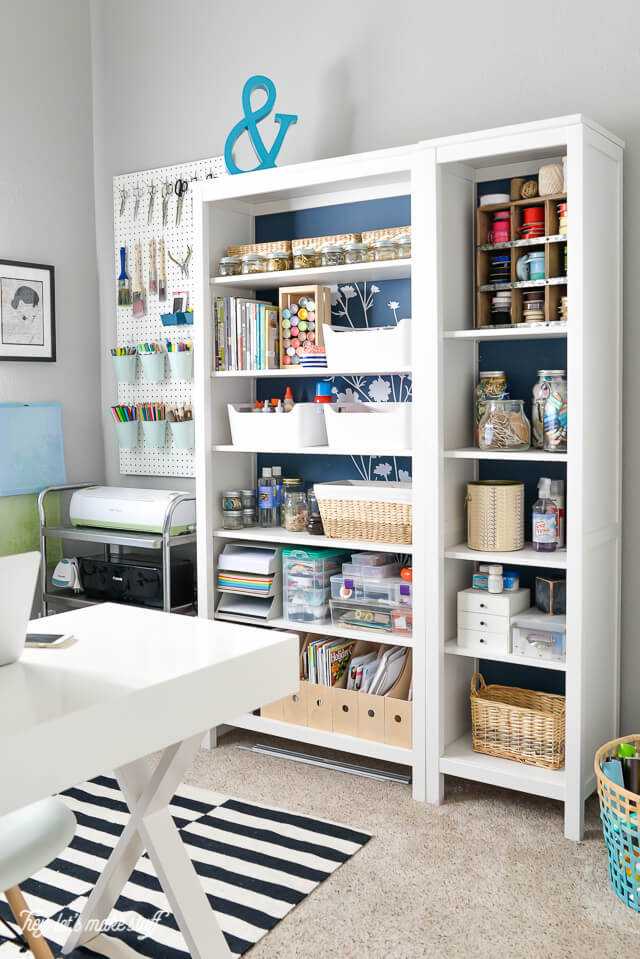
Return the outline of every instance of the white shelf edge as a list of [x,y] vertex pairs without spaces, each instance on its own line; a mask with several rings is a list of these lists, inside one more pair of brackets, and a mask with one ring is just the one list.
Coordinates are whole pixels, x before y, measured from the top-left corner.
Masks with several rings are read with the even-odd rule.
[[557,322],[550,324],[520,324],[509,326],[492,326],[469,329],[448,330],[443,332],[443,339],[474,340],[493,340],[563,338],[567,337],[567,322]]
[[555,453],[548,451],[534,449],[522,450],[483,450],[473,447],[465,447],[445,450],[443,454],[445,458],[458,459],[501,460],[511,460],[555,462],[567,462],[567,452]]
[[566,791],[565,769],[553,770],[527,765],[510,760],[473,752],[471,732],[467,733],[446,747],[439,764],[441,773],[553,799],[564,800]]
[[478,292],[490,292],[513,289],[542,288],[549,286],[568,285],[568,276],[562,276],[558,277],[551,277],[537,280],[511,281],[489,284],[482,284],[477,287]]
[[523,549],[511,551],[481,551],[471,549],[465,542],[445,549],[444,554],[446,559],[453,559],[504,564],[512,566],[520,566],[524,565],[555,569],[567,569],[567,551],[563,550],[551,552],[539,552],[534,550],[529,542]]
[[358,449],[340,450],[328,446],[314,447],[304,447],[284,449],[275,448],[261,449],[238,447],[230,444],[213,446],[213,451],[221,453],[256,453],[288,455],[312,455],[345,456],[363,455],[380,458],[389,455],[400,457],[413,457],[413,451],[409,449],[388,450],[385,446],[384,451],[368,449]]
[[489,252],[539,245],[568,242],[568,234],[554,234],[517,240],[512,240],[499,243],[483,244],[479,244],[476,249],[480,252]]
[[[400,646],[413,648],[413,636],[400,633],[385,631],[350,629],[334,625],[331,621],[322,623],[289,621],[283,617],[276,617],[266,620],[251,619],[247,616],[246,621],[252,625],[259,625],[282,630],[309,633],[316,635],[325,635],[334,637]],[[224,613],[216,612],[215,619],[226,621],[229,617]],[[235,616],[232,621],[245,621],[245,619]]]
[[559,671],[566,671],[566,663],[516,656],[510,653],[500,653],[488,648],[480,648],[476,649],[458,646],[455,638],[446,642],[444,649],[446,654],[455,655],[470,658],[501,662],[511,664],[528,666]]
[[210,276],[210,286],[214,289],[236,288],[249,289],[276,289],[281,286],[301,286],[305,284],[336,284],[349,281],[355,282],[361,279],[376,278],[381,281],[386,280],[411,278],[411,258],[401,259],[305,269],[246,274],[228,277]]
[[277,720],[247,714],[231,720],[228,725],[260,733],[339,751],[407,766],[413,766],[413,750],[409,749],[321,730]]
[[373,541],[362,541],[351,539],[333,538],[322,535],[290,532],[282,527],[265,528],[261,527],[250,527],[240,530],[227,530],[218,528],[213,530],[213,536],[222,539],[236,539],[296,546],[317,546],[350,549],[357,551],[378,551],[402,554],[409,554],[413,552],[413,544],[393,544]]
[[269,378],[312,377],[322,379],[344,376],[373,376],[383,373],[389,375],[413,375],[413,366],[405,366],[396,368],[362,369],[351,368],[338,370],[332,369],[304,369],[299,366],[294,367],[260,370],[239,370],[211,371],[211,377],[215,379],[222,378]]

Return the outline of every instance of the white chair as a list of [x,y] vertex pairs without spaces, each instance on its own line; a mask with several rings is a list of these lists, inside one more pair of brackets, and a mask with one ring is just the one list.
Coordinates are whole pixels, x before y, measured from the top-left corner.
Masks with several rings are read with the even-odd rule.
[[75,816],[60,799],[48,798],[37,802],[0,818],[0,890],[3,890],[13,914],[35,959],[53,959],[52,951],[39,931],[25,901],[19,885],[52,861],[70,842],[75,832],[76,824]]

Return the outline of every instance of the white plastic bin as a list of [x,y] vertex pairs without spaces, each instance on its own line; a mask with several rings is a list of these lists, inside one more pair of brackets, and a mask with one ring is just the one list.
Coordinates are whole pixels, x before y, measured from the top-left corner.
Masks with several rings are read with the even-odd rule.
[[328,446],[333,449],[345,450],[350,453],[364,450],[379,449],[384,453],[396,450],[411,448],[411,423],[412,403],[338,403],[336,404],[323,404],[326,419]]
[[260,451],[293,450],[300,447],[327,446],[327,433],[323,406],[329,404],[297,403],[288,413],[270,413],[256,412],[250,404],[228,404],[228,411],[232,444],[244,449]]
[[323,332],[328,371],[347,371],[354,372],[354,367],[360,370],[374,370],[378,369],[393,370],[400,367],[408,366],[411,362],[411,318],[404,318],[399,321],[397,326],[355,329],[334,327],[323,323]]

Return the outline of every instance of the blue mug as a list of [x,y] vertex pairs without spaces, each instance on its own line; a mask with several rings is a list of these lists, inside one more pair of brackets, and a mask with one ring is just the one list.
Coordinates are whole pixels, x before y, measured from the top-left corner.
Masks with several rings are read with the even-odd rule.
[[544,251],[537,251],[525,255],[519,258],[516,264],[516,272],[519,280],[524,281],[541,279],[545,279],[545,255]]

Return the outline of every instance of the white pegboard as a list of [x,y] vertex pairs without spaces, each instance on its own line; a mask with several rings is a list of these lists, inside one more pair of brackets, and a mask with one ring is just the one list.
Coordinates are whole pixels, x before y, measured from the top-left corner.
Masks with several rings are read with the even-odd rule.
[[[142,276],[146,302],[146,316],[134,318],[131,307],[117,307],[116,341],[109,346],[135,346],[139,343],[169,339],[173,341],[190,340],[197,351],[198,345],[194,338],[194,327],[188,325],[163,327],[159,314],[172,312],[172,291],[185,290],[189,291],[189,306],[193,306],[193,282],[195,251],[193,241],[193,217],[191,181],[226,175],[225,159],[221,156],[187,163],[113,177],[114,253],[114,297],[117,305],[117,278],[120,272],[120,248],[125,245],[127,253],[127,271],[133,291],[135,275],[135,246],[139,242],[142,248]],[[193,477],[195,472],[193,451],[175,449],[168,424],[166,444],[162,449],[146,446],[140,427],[138,449],[120,451],[120,474]],[[143,377],[139,360],[135,384],[118,384],[117,403],[132,405],[146,401],[180,405],[191,402],[192,383],[172,379],[167,358],[165,362],[165,377],[160,383],[148,383]],[[167,300],[159,303],[157,294],[150,295],[148,289],[149,241],[155,237],[158,264],[158,241],[164,236]],[[189,182],[190,188],[184,196],[180,224],[176,226],[177,197],[172,188],[179,177]],[[169,259],[169,250],[178,259],[184,259],[188,245],[192,248],[188,279],[183,277],[178,266]],[[162,188],[165,181],[172,184],[166,227],[162,222]],[[156,186],[151,222],[147,223],[150,183]],[[137,218],[133,219],[136,187],[142,190]],[[121,192],[126,191],[124,210],[120,216]],[[194,419],[199,414],[194,408]]]

